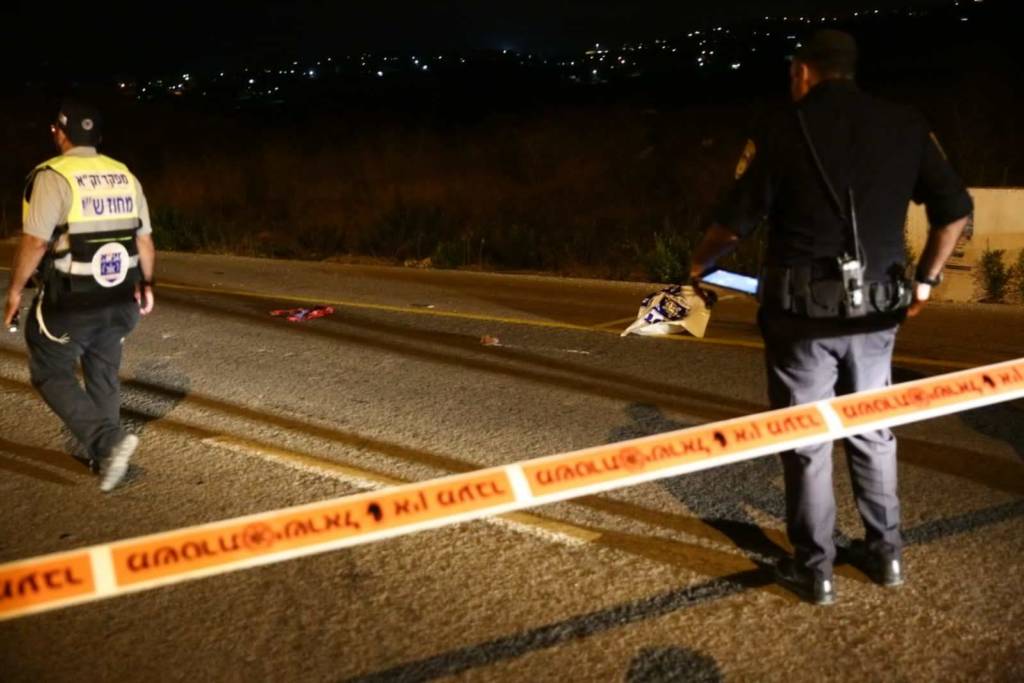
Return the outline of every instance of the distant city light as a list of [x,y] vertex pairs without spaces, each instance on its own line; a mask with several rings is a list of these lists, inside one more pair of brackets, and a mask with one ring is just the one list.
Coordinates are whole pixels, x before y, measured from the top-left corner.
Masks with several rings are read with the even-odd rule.
[[[517,48],[500,48],[500,55],[513,56],[520,67],[548,65],[568,81],[597,83],[614,82],[620,77],[644,75],[646,69],[657,69],[658,56],[669,50],[673,56],[664,62],[696,72],[717,74],[722,66],[737,72],[747,65],[744,59],[759,59],[782,51],[791,52],[802,45],[798,38],[805,26],[841,22],[857,17],[873,22],[886,21],[890,15],[917,17],[933,15],[929,10],[850,9],[839,16],[764,16],[765,25],[722,25],[686,32],[681,54],[676,42],[659,38],[608,45],[596,42],[576,53],[580,59],[550,60],[541,55],[519,52]],[[337,55],[339,63],[326,73],[322,73],[324,63],[333,63],[333,57],[303,58],[289,62],[285,60],[269,67],[256,63],[239,71],[233,68],[230,78],[225,70],[195,74],[174,70],[172,76],[140,82],[112,79],[112,86],[151,94],[144,99],[180,95],[219,96],[215,91],[207,93],[206,87],[215,83],[237,81],[248,86],[238,94],[241,99],[274,95],[282,90],[288,94],[288,77],[303,79],[326,79],[330,73],[343,77],[348,72],[382,78],[387,75],[383,68],[393,61],[392,75],[413,71],[425,73],[433,71],[432,59],[443,69],[445,54],[427,55],[423,58],[408,52],[382,54],[354,53]],[[960,13],[952,12],[942,18],[950,24],[977,20],[967,8],[985,0],[960,0],[956,4]],[[465,57],[455,52],[447,55],[450,64],[477,64],[477,56]],[[781,21],[787,24],[773,37],[769,27]],[[585,79],[583,67],[590,65],[592,79]],[[256,88],[257,78],[261,73],[263,86]],[[486,66],[487,56],[481,56],[481,65]],[[274,81],[286,84],[275,88]],[[602,64],[608,73],[601,75]]]

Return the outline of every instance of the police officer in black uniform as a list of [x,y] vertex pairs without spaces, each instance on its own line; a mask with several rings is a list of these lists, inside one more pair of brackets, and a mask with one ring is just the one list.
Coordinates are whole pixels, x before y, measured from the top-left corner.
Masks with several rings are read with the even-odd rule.
[[[916,315],[929,297],[973,207],[971,199],[919,112],[861,93],[854,81],[858,47],[851,35],[826,29],[797,50],[789,69],[794,106],[780,115],[764,133],[749,141],[737,168],[737,181],[694,254],[690,276],[694,282],[763,222],[768,230],[766,255],[761,274],[759,323],[764,340],[770,404],[780,408],[889,385],[895,332],[907,314]],[[835,510],[832,477],[832,443],[801,448],[782,454],[786,492],[787,530],[796,555],[779,562],[775,578],[815,605],[834,602]],[[896,441],[889,429],[846,438],[845,445],[856,501],[867,534],[854,545],[855,560],[875,582],[888,587],[902,583],[900,513],[896,482]],[[905,279],[904,224],[909,201],[925,204],[931,229],[912,282]]]

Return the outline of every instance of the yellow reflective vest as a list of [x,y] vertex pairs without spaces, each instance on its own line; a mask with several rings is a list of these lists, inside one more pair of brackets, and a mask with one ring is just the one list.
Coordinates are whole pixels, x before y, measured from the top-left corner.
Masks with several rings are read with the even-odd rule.
[[71,192],[71,204],[63,225],[57,226],[49,253],[53,274],[48,278],[47,287],[61,290],[50,294],[60,299],[70,295],[93,304],[124,300],[139,279],[138,255],[135,237],[140,224],[138,182],[125,165],[104,155],[84,156],[62,155],[37,166],[30,175],[23,208],[26,216],[31,199],[29,193],[36,174],[46,169],[56,172],[68,182]]

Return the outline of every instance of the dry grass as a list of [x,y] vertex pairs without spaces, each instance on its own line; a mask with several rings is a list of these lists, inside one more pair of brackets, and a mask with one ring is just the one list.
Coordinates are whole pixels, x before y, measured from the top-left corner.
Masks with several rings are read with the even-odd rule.
[[691,239],[703,225],[714,199],[729,181],[731,167],[742,141],[738,134],[719,136],[726,125],[722,110],[656,114],[632,110],[551,112],[527,119],[500,117],[464,130],[433,130],[384,124],[351,130],[338,121],[317,122],[298,134],[293,131],[248,131],[212,121],[203,121],[205,143],[195,138],[177,147],[161,147],[160,155],[143,160],[142,171],[162,247],[305,258],[324,258],[357,253],[398,261],[434,256],[440,265],[593,272],[614,277],[649,276],[656,235],[679,244]]

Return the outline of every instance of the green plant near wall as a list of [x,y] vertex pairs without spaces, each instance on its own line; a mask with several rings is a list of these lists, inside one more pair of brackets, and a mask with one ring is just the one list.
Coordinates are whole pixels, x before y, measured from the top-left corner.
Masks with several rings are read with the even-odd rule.
[[976,277],[983,293],[983,301],[992,302],[1000,302],[1004,300],[1011,280],[1011,272],[1004,261],[1005,249],[992,250],[987,245],[980,259],[978,272]]
[[642,258],[643,264],[648,277],[654,282],[665,283],[682,283],[688,274],[692,248],[690,238],[677,233],[654,233],[653,246]]
[[468,261],[468,244],[463,240],[444,240],[438,242],[430,258],[433,266],[442,269],[454,269],[466,265]]
[[1010,272],[1010,281],[1011,289],[1013,293],[1019,301],[1024,302],[1024,249],[1021,249],[1018,253],[1016,261]]

